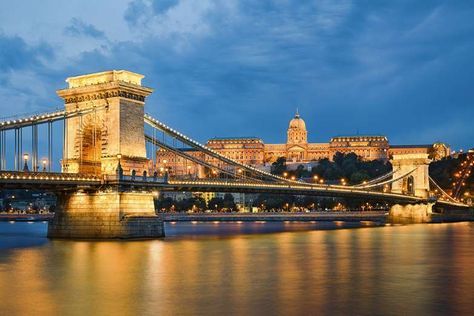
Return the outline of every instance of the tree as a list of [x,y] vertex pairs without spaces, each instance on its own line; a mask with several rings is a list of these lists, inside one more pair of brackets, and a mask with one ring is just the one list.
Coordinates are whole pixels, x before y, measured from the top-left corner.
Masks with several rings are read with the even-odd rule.
[[271,169],[271,173],[277,175],[281,175],[287,170],[286,165],[286,158],[284,157],[280,157],[273,163],[272,164]]
[[304,165],[298,165],[298,166],[295,172],[295,177],[299,179],[299,178],[310,177],[311,175],[311,173],[306,169]]
[[223,207],[223,203],[224,203],[223,199],[218,197],[214,197],[208,201],[208,209],[217,210],[221,209]]
[[170,210],[171,208],[174,204],[175,203],[173,199],[169,197],[163,198],[164,197],[159,198],[161,199],[155,200],[155,208],[156,210],[161,211]]
[[236,206],[235,204],[233,195],[229,193],[227,193],[224,195],[223,202],[223,208],[227,209],[231,211],[231,210],[235,210]]

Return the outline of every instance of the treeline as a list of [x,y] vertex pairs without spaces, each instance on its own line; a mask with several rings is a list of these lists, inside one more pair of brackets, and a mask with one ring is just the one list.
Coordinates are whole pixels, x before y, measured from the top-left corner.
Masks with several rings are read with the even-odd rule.
[[177,201],[170,197],[162,198],[155,200],[155,209],[159,211],[173,211],[180,212],[191,211],[200,212],[205,210],[224,211],[230,212],[237,211],[237,207],[234,201],[234,198],[232,194],[226,193],[223,198],[215,197],[209,200],[208,203],[201,197],[192,197],[184,199]]
[[378,177],[391,171],[392,167],[390,163],[385,161],[380,160],[364,161],[360,157],[353,153],[344,154],[339,152],[334,155],[333,162],[326,158],[318,161],[317,165],[308,170],[305,166],[300,165],[294,170],[287,170],[286,159],[283,157],[278,158],[272,165],[271,173],[278,175],[290,177],[295,177],[295,179],[314,179],[316,175],[318,180],[322,179],[325,183],[327,182],[332,183],[341,181],[341,179],[345,179],[346,183],[350,185],[355,184]]

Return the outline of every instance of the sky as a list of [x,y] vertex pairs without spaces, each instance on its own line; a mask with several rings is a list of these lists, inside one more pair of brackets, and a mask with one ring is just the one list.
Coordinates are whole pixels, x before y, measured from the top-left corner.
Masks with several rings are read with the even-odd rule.
[[146,75],[143,84],[156,90],[147,100],[146,111],[172,127],[200,141],[205,141],[212,137],[259,136],[267,143],[286,142],[286,129],[297,108],[305,121],[310,142],[327,142],[332,136],[351,135],[386,135],[392,144],[425,144],[443,140],[455,149],[474,147],[474,2],[450,0],[442,1],[382,0],[378,1],[322,0],[219,0],[102,0],[34,1],[17,0],[0,2],[0,117],[50,110],[63,106],[55,91],[66,87],[65,79],[70,76],[115,69],[125,69]]

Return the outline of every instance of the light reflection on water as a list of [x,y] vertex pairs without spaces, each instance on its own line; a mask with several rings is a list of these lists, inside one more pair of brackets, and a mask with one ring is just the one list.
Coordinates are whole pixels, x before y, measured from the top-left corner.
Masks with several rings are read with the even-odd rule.
[[[316,314],[387,314],[398,315],[469,314],[473,306],[474,292],[474,223],[440,224],[425,224],[337,230],[307,230],[322,223],[216,223],[167,224],[168,237],[163,240],[125,242],[48,240],[44,236],[46,225],[42,223],[31,225],[24,223],[0,223],[0,314],[133,315],[137,314],[182,315],[236,314],[240,315],[265,314],[299,315]],[[261,234],[283,229],[296,231],[271,234]],[[219,230],[227,228],[232,234],[223,234]]]

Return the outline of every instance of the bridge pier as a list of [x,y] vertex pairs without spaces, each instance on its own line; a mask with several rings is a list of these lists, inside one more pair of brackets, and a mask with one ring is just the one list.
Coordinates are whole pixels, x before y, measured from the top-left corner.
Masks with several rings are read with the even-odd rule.
[[396,204],[392,206],[389,212],[389,220],[393,223],[422,223],[431,222],[432,208],[435,203],[421,203],[417,204],[410,204],[404,205]]
[[156,215],[154,207],[153,193],[122,192],[115,191],[111,192],[69,192],[61,193],[58,197],[57,206],[54,217],[48,225],[48,238],[74,238],[97,239],[112,239],[117,238],[121,239],[134,238],[155,238],[164,236],[164,228],[162,219]]

